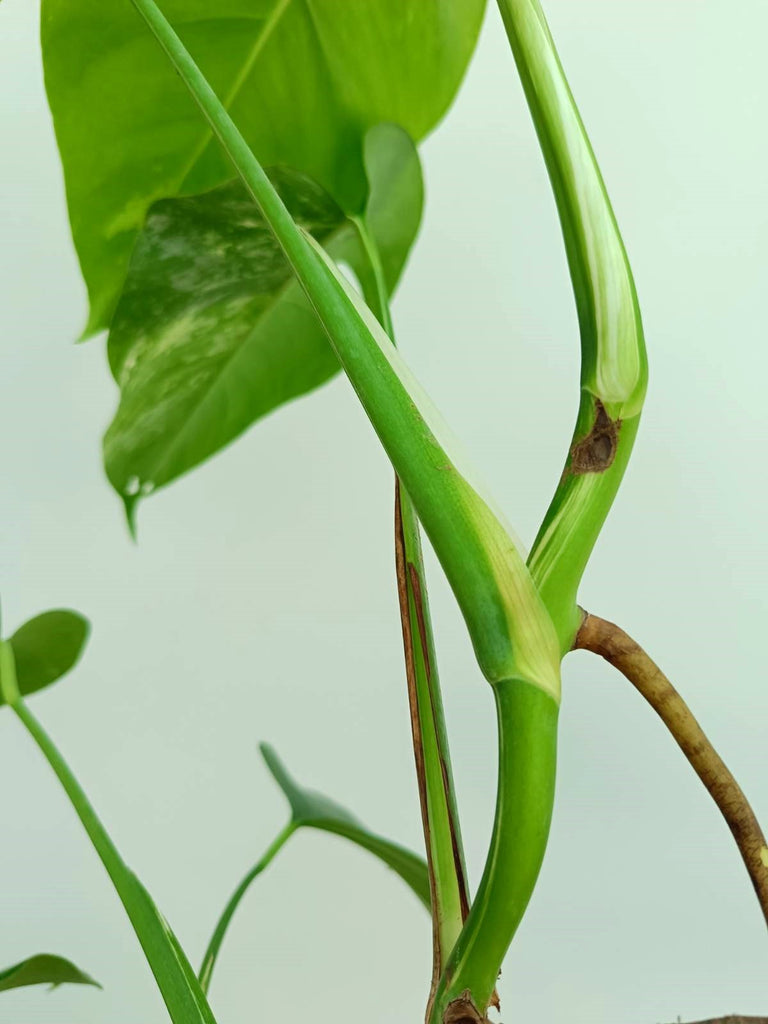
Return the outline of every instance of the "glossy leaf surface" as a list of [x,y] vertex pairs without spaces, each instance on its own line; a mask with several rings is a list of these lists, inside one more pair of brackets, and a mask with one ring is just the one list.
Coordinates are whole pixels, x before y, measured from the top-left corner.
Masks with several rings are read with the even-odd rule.
[[[200,196],[159,201],[151,209],[135,248],[124,291],[115,314],[109,338],[110,365],[121,390],[120,406],[103,442],[108,476],[130,509],[140,495],[163,486],[220,449],[260,417],[282,403],[320,385],[340,368],[326,335],[266,222],[242,183],[237,179]],[[406,132],[393,125],[378,125],[365,138],[365,162],[369,185],[365,219],[379,251],[389,289],[394,288],[420,224],[423,190],[418,154]],[[279,168],[270,177],[293,217],[320,242],[334,258],[351,266],[366,289],[372,287],[369,259],[357,228],[328,194],[305,175]]]
[[429,883],[426,864],[423,859],[405,848],[370,831],[352,814],[329,797],[301,786],[292,778],[272,747],[263,743],[260,749],[270,771],[289,802],[293,824],[297,827],[310,827],[340,835],[372,853],[400,876],[426,906],[430,905]]
[[[19,692],[23,695],[31,694],[55,682],[73,668],[83,651],[89,632],[89,623],[84,617],[71,610],[59,609],[42,613],[22,625],[9,640],[13,651]],[[0,704],[4,702],[0,691]]]
[[[310,175],[350,214],[362,211],[366,190],[362,142],[369,127],[384,121],[398,123],[417,141],[433,128],[453,98],[475,45],[486,0],[368,0],[364,3],[344,3],[334,0],[169,0],[164,9],[264,165],[283,164]],[[46,87],[63,164],[72,231],[92,304],[87,333],[108,326],[121,290],[133,246],[149,206],[157,199],[208,190],[231,178],[231,168],[200,119],[184,88],[152,42],[128,0],[43,0],[41,25]]]
[[53,989],[63,984],[80,984],[101,987],[95,980],[64,958],[50,954],[38,954],[8,968],[0,971],[0,992],[16,988],[48,983]]

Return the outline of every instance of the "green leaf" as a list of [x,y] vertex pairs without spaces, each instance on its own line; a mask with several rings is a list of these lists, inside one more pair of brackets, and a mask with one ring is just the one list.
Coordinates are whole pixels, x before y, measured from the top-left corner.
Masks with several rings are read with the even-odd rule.
[[48,984],[53,988],[63,984],[81,984],[102,988],[95,980],[64,958],[50,954],[37,954],[0,972],[0,991],[6,991],[15,988],[44,984]]
[[426,863],[423,859],[403,847],[369,831],[353,814],[327,796],[300,786],[290,775],[272,747],[261,743],[260,748],[267,766],[286,797],[290,806],[292,823],[296,828],[309,827],[340,835],[372,853],[398,874],[429,909],[430,903],[429,883]]
[[[140,496],[165,485],[223,447],[255,421],[280,404],[322,384],[340,368],[322,328],[273,235],[243,184],[238,179],[196,197],[162,200],[153,205],[137,244],[109,337],[110,364],[121,391],[120,406],[104,440],[107,475],[130,511]],[[389,290],[394,288],[419,227],[424,193],[418,156],[409,136],[397,126],[384,124],[371,129],[365,138],[365,162],[369,185],[365,221],[377,244]],[[334,258],[350,265],[367,290],[374,287],[368,257],[357,227],[325,192],[305,175],[287,169],[271,171],[272,182],[295,219],[317,239]]]
[[[42,613],[21,626],[10,639],[16,666],[16,676],[20,694],[25,695],[33,693],[56,681],[72,669],[79,659],[88,637],[89,623],[84,617],[71,610],[60,609]],[[0,704],[5,703],[0,691]]]
[[[312,176],[349,214],[361,212],[367,194],[362,145],[366,130],[383,121],[398,123],[417,141],[433,128],[449,106],[473,52],[486,0],[367,0],[362,4],[332,0],[168,0],[167,13],[262,162],[285,165]],[[41,30],[46,86],[64,170],[71,226],[91,302],[87,334],[108,326],[125,277],[132,248],[149,206],[157,199],[209,190],[231,177],[231,168],[200,119],[184,88],[152,42],[127,0],[42,0]]]

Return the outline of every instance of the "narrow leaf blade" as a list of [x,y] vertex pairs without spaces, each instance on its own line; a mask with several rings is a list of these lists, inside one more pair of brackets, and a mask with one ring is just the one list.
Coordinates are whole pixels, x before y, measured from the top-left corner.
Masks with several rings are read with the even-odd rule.
[[144,886],[122,858],[73,773],[50,737],[19,695],[13,668],[13,659],[8,642],[0,640],[0,684],[7,693],[15,695],[12,700],[13,709],[32,737],[57,777],[105,868],[124,907],[155,978],[173,1024],[217,1024],[193,970],[178,941]]

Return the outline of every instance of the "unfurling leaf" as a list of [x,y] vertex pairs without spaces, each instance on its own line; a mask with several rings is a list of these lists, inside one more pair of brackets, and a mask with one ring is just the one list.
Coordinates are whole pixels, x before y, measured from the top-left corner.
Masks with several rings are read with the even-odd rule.
[[430,898],[427,865],[423,859],[405,848],[370,831],[352,814],[329,797],[301,786],[292,778],[272,747],[267,744],[261,744],[260,748],[267,766],[286,797],[290,806],[293,824],[296,828],[308,827],[340,835],[373,854],[400,876],[426,906],[430,907]]
[[[28,695],[46,687],[60,678],[72,669],[77,662],[85,646],[89,631],[89,623],[84,617],[71,610],[59,609],[43,613],[25,623],[14,633],[9,642],[13,651],[17,684],[21,695]],[[0,705],[5,701],[0,690]]]
[[[120,406],[103,442],[108,477],[130,510],[142,495],[163,486],[214,453],[273,408],[320,385],[340,368],[326,335],[266,222],[244,185],[237,179],[199,196],[161,200],[150,209],[144,230],[139,236],[109,337],[110,364],[121,391]],[[419,227],[423,194],[418,154],[406,132],[393,125],[378,125],[365,138],[365,165],[369,180],[365,220],[379,250],[390,291],[395,286]],[[295,219],[319,241],[333,258],[350,265],[366,289],[372,288],[369,260],[356,227],[328,194],[305,175],[284,168],[273,170],[270,178]]]
[[63,984],[81,984],[101,988],[98,982],[82,971],[69,961],[61,957],[50,954],[38,954],[8,968],[0,971],[0,992],[20,987],[48,984],[53,988]]

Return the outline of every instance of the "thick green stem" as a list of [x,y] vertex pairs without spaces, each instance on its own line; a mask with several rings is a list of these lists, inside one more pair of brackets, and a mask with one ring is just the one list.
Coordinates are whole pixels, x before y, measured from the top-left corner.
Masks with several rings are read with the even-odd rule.
[[445,1021],[482,1020],[491,1001],[502,961],[529,902],[543,859],[549,832],[555,789],[558,703],[539,688],[518,680],[508,680],[494,686],[499,735],[499,769],[496,813],[491,842],[483,877],[466,923],[442,977],[429,1024],[441,1024]]
[[570,650],[581,621],[581,614],[577,602],[580,582],[609,510],[617,493],[629,461],[640,421],[640,415],[617,424],[615,447],[611,454],[609,465],[599,470],[575,471],[573,455],[589,436],[598,413],[595,397],[585,390],[582,394],[582,403],[565,469],[538,533],[528,559],[528,567],[556,627],[562,655]]
[[247,873],[229,900],[217,924],[206,951],[198,974],[200,985],[204,993],[208,992],[214,967],[222,944],[230,923],[240,903],[253,882],[270,864],[274,858],[297,829],[297,825],[291,821],[277,836],[254,867]]

